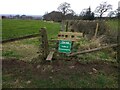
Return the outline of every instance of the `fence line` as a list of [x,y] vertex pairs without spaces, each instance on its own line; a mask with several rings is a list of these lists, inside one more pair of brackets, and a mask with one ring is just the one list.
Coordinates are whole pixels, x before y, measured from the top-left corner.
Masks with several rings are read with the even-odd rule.
[[38,37],[40,35],[38,34],[32,34],[34,35],[29,35],[21,37],[9,39],[0,41],[0,43],[5,43],[12,42],[25,39],[29,38]]

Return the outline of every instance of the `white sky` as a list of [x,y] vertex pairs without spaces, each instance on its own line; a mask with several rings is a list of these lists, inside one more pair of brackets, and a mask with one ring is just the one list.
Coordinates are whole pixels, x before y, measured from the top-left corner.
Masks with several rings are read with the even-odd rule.
[[91,6],[91,10],[94,11],[97,6],[102,2],[107,1],[107,3],[113,5],[113,10],[117,9],[118,7],[118,1],[120,0],[0,0],[0,14],[17,14],[24,15],[22,14],[29,15],[44,15],[46,11],[47,12],[50,12],[54,10],[57,11],[57,8],[61,3],[66,2],[71,4],[71,9],[72,9],[77,13],[75,14],[80,14],[80,12],[85,8],[89,8],[87,7]]

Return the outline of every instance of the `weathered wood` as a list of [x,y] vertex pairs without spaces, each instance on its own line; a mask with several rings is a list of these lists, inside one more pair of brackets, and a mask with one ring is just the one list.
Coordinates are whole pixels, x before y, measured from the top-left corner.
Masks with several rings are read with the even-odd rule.
[[52,59],[54,52],[55,51],[50,51],[49,55],[47,56],[46,60],[52,60]]
[[97,22],[95,33],[94,38],[96,38],[98,30],[98,28],[99,24]]
[[21,37],[9,39],[0,41],[0,43],[5,43],[17,41],[30,38],[38,37],[40,35],[38,34],[32,34],[34,35],[29,35]]
[[67,38],[59,38],[56,40],[62,40],[73,41],[79,41],[80,39],[79,38],[75,39]]
[[56,41],[55,39],[56,43],[55,49],[58,50],[59,41],[58,40]]
[[80,40],[80,37],[84,35],[82,33],[74,32],[59,32],[58,37],[57,41],[58,40],[66,40],[75,41]]
[[65,31],[64,19],[63,21],[62,19],[62,21],[61,25],[62,23],[61,27],[61,31]]
[[68,20],[66,23],[66,33],[68,30]]
[[49,53],[49,47],[47,35],[46,28],[41,28],[40,32],[41,38],[41,44],[42,42],[41,46],[42,54],[42,58],[45,59]]
[[63,34],[72,35],[82,36],[83,34],[82,33],[74,32],[59,32],[59,34]]
[[104,49],[113,47],[117,47],[119,45],[115,44],[112,44],[112,45],[101,47],[88,50],[78,52],[69,54],[68,56],[74,56],[79,54],[83,54],[93,52],[98,51]]

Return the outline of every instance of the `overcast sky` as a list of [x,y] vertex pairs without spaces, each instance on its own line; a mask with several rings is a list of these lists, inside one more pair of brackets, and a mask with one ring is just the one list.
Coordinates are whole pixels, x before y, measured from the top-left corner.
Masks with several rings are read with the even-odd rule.
[[80,14],[80,13],[84,8],[88,8],[90,6],[92,11],[94,11],[97,6],[101,3],[105,1],[107,1],[107,3],[113,5],[113,10],[117,9],[118,7],[118,1],[120,1],[120,0],[0,0],[0,14],[17,14],[24,15],[22,14],[29,15],[44,15],[46,11],[47,12],[50,12],[54,10],[57,11],[57,7],[62,3],[65,2],[70,3],[71,7],[71,9],[72,9],[77,13],[75,14]]

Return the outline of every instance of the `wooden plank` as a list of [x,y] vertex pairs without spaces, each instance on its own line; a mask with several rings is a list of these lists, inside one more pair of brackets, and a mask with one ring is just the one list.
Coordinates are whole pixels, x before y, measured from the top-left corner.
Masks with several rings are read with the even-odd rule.
[[83,36],[83,33],[73,32],[59,32],[60,35],[72,35]]
[[76,41],[80,40],[80,37],[83,36],[83,33],[73,32],[59,32],[58,37],[57,41],[58,40],[65,40]]
[[99,24],[97,22],[95,33],[94,38],[96,38],[98,30],[98,26]]
[[40,35],[38,34],[32,34],[34,35],[29,35],[21,37],[9,39],[0,41],[0,43],[4,43],[17,41],[30,38],[38,37]]
[[47,56],[46,60],[52,60],[52,59],[54,52],[55,51],[50,51],[49,55]]
[[66,23],[66,33],[68,30],[68,20]]
[[62,40],[73,41],[77,41],[81,39],[79,38],[59,38],[55,40]]
[[113,47],[117,47],[119,45],[115,44],[112,44],[112,45],[101,47],[88,50],[86,50],[82,51],[69,54],[68,56],[74,56],[80,54],[88,53],[98,51],[104,49]]

